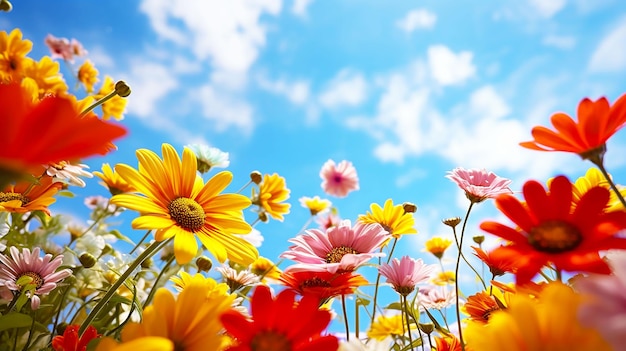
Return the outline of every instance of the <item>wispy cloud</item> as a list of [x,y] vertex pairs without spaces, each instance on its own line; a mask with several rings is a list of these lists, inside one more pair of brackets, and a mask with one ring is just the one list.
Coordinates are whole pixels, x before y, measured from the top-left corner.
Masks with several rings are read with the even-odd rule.
[[541,17],[546,18],[551,18],[563,9],[566,5],[566,0],[529,0],[530,5]]
[[307,15],[307,10],[310,5],[315,0],[294,0],[293,3],[291,10],[294,15],[301,17],[306,17]]
[[136,59],[130,65],[130,69],[128,75],[125,79],[131,85],[132,95],[128,100],[127,108],[128,112],[143,119],[147,118],[154,119],[151,115],[158,109],[158,102],[169,93],[179,86],[179,82],[169,67],[163,64]]
[[310,100],[310,85],[309,81],[300,79],[300,80],[289,81],[284,79],[271,80],[264,75],[260,75],[256,78],[258,83],[261,88],[274,94],[285,96],[290,102],[296,105],[302,105],[306,103]]
[[250,134],[254,128],[254,122],[252,117],[253,109],[248,102],[236,96],[207,84],[193,92],[193,98],[201,105],[202,115],[205,119],[213,122],[217,131],[223,131],[232,127],[237,128],[245,134]]
[[625,18],[622,18],[610,32],[608,32],[600,42],[592,54],[588,67],[591,72],[601,73],[620,72],[626,70],[626,25]]
[[542,40],[542,44],[549,46],[554,47],[565,50],[573,49],[576,44],[576,39],[574,36],[554,35],[546,35]]
[[476,68],[472,62],[473,53],[469,51],[463,51],[456,54],[449,48],[444,45],[436,45],[428,48],[428,64],[432,76],[436,82],[443,86],[450,85],[458,85],[462,84],[468,79],[474,76],[476,72]]
[[437,19],[436,14],[425,9],[414,9],[409,12],[401,19],[396,22],[396,26],[406,32],[412,32],[418,29],[432,29],[436,23]]
[[357,106],[365,101],[367,94],[367,82],[361,73],[348,69],[343,69],[330,81],[321,93],[319,97],[319,101],[322,106],[326,108],[337,108],[343,106]]

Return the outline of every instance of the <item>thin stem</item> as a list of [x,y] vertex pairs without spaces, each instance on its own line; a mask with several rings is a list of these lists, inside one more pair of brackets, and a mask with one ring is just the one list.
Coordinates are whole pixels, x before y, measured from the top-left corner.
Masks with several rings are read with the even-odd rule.
[[359,298],[355,298],[355,335],[358,340],[359,338],[359,327],[360,329],[359,320]]
[[557,281],[562,282],[562,271],[559,269],[554,270],[556,271],[556,279]]
[[[63,292],[59,305],[62,306],[64,302],[71,287],[71,285],[67,284]],[[59,307],[58,311],[57,311],[54,323],[52,329],[53,333],[55,331],[59,321],[62,308]],[[81,268],[82,270],[82,266],[79,266],[73,274],[73,277]],[[49,344],[52,342],[53,334],[52,332],[48,343]]]
[[403,313],[406,319],[406,324],[409,340],[409,346],[410,344],[412,350],[414,350],[413,346],[412,335],[410,327],[410,323],[408,311],[407,300],[406,296],[401,295],[401,302],[403,306]]
[[91,111],[97,107],[103,104],[110,99],[118,95],[116,90],[113,90],[112,92],[100,99],[96,101],[91,105],[81,112],[80,115],[81,118],[88,114]]
[[135,247],[128,253],[132,255],[140,246],[145,240],[148,237],[152,230],[148,230],[140,240],[135,246]]
[[307,220],[302,227],[302,228],[297,232],[300,233],[307,229],[309,225],[310,225],[312,221],[315,217],[315,215],[311,215]]
[[249,181],[240,188],[236,193],[237,194],[241,194],[242,191],[252,183],[252,180]]
[[[471,201],[467,211],[467,212],[463,221],[462,229],[460,238],[458,240],[458,253],[456,262],[455,273],[455,277],[456,305],[455,307],[459,334],[459,338],[462,350],[465,351],[465,347],[463,337],[461,321],[460,312],[459,300],[460,296],[459,281],[458,276],[460,265],[461,258],[462,254],[462,247],[464,236],[465,229],[468,221],[469,216],[475,202]],[[486,290],[486,284],[481,280]]]
[[[459,241],[457,238],[456,228],[452,228],[454,237],[455,237],[455,241],[457,242],[457,247],[459,250],[460,256],[463,260],[470,268],[475,274],[478,278],[482,284],[484,289],[486,290],[487,288],[486,284],[484,280],[474,267],[469,262],[465,256],[462,252],[462,251],[459,247]],[[465,229],[465,223],[463,226],[462,234],[461,232],[461,237],[463,237],[464,227]],[[455,278],[456,280],[456,276],[455,274]]]
[[23,351],[27,351],[30,344],[32,340],[33,333],[35,325],[36,318],[36,311],[34,311],[31,325],[26,343],[23,349]]
[[100,301],[97,303],[81,325],[79,329],[79,334],[81,337],[88,325],[94,320],[118,289],[126,280],[136,268],[140,266],[142,262],[151,257],[174,238],[173,237],[169,239],[161,242],[155,241],[133,261],[122,275],[118,279],[107,291]]
[[345,295],[342,295],[342,308],[345,325],[346,335],[346,340],[349,341],[349,325],[347,311],[346,306]]
[[601,158],[600,161],[596,163],[592,159],[592,161],[600,170],[609,184],[611,188],[618,198],[622,205],[626,208],[626,201],[617,187],[611,178],[604,166],[604,165]]
[[388,265],[390,261],[394,252],[396,245],[398,241],[398,238],[396,237],[394,237],[394,240],[387,259],[387,263]]
[[431,351],[433,348],[433,346],[431,336],[432,335],[428,334],[428,338],[429,344]]

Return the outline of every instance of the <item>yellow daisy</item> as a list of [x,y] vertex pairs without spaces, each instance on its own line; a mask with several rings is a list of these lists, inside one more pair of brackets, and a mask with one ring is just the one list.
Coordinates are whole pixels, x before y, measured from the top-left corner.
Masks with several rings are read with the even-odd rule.
[[94,171],[93,174],[102,179],[101,184],[109,189],[110,193],[114,195],[125,193],[128,193],[136,191],[135,188],[130,185],[115,172],[107,162],[102,165],[102,172]]
[[99,81],[98,76],[99,72],[98,71],[90,60],[86,60],[80,67],[78,71],[78,80],[83,84],[85,88],[88,93],[92,93],[95,85]]
[[265,173],[263,180],[259,185],[259,193],[255,194],[253,191],[252,203],[259,206],[261,210],[265,212],[275,219],[281,221],[284,219],[283,215],[288,214],[291,205],[283,202],[287,200],[290,195],[290,191],[286,186],[285,178],[282,177],[275,173],[271,175]]
[[211,279],[207,279],[198,274],[194,276],[176,298],[169,289],[163,288],[158,289],[154,298],[154,303],[143,311],[143,317],[141,323],[128,323],[122,331],[122,344],[147,336],[156,336],[168,339],[176,346],[176,350],[194,351],[215,350],[220,350],[226,341],[222,331],[223,326],[219,318],[221,314],[230,309],[236,296],[232,294],[227,295],[220,292],[211,293],[218,285]]
[[252,263],[250,267],[250,271],[263,279],[260,280],[264,283],[269,279],[271,280],[278,281],[281,275],[282,271],[272,261],[265,257],[259,256],[259,258]]
[[250,205],[250,200],[241,194],[220,194],[232,182],[232,173],[226,171],[218,173],[205,184],[196,171],[197,164],[196,157],[190,149],[185,148],[181,160],[175,149],[170,144],[162,144],[163,159],[150,150],[142,149],[136,152],[139,162],[138,170],[124,164],[118,164],[115,169],[122,179],[138,190],[139,194],[119,194],[111,197],[111,203],[140,212],[140,216],[132,221],[132,227],[136,229],[147,229],[156,230],[155,238],[159,241],[174,237],[174,252],[178,264],[185,264],[191,261],[198,251],[196,236],[209,251],[222,263],[227,259],[247,266],[259,256],[255,247],[245,240],[233,234],[246,234],[251,232],[252,228],[243,218],[243,210]]
[[520,351],[532,350],[539,351],[552,351],[556,350],[579,351],[594,350],[603,351],[612,349],[596,330],[582,326],[577,317],[577,312],[583,297],[577,294],[569,287],[563,284],[555,282],[546,287],[535,300],[524,294],[517,294],[511,297],[507,310],[497,310],[491,313],[487,324],[471,321],[467,325],[463,334],[469,349],[476,350],[497,350]]
[[[123,119],[123,114],[126,108],[127,100],[119,95],[115,95],[101,105],[103,114],[101,119],[107,120],[112,117],[117,120]],[[98,100],[106,96],[110,93],[115,90],[115,83],[110,76],[105,76],[105,79],[100,89],[94,96],[95,99]]]
[[309,209],[312,216],[314,216],[330,208],[332,204],[328,199],[322,199],[318,196],[314,196],[313,198],[307,197],[301,197],[299,200],[302,206]]
[[16,81],[20,81],[23,75],[23,66],[25,62],[32,59],[25,57],[32,50],[32,42],[29,40],[22,40],[22,32],[17,28],[12,30],[9,34],[5,31],[0,31],[0,82]]
[[[583,177],[579,177],[574,183],[572,190],[573,199],[572,203],[574,204],[578,203],[583,195],[593,187],[600,186],[610,190],[610,198],[606,212],[618,211],[622,211],[626,210],[621,203],[616,194],[611,188],[609,183],[604,176],[601,171],[594,167],[588,169],[586,173]],[[626,196],[626,189],[620,189],[621,196]],[[548,182],[549,185],[552,180],[551,178]]]
[[446,238],[438,237],[433,237],[425,242],[425,251],[431,253],[440,260],[448,247],[452,244],[452,240]]
[[443,271],[445,272],[440,272],[434,276],[430,283],[432,283],[436,285],[443,286],[448,284],[453,285],[455,282],[455,272],[453,271]]
[[37,84],[39,97],[41,100],[46,94],[50,94],[60,96],[66,93],[68,89],[67,85],[60,72],[60,64],[52,59],[48,56],[44,56],[39,62],[35,61],[27,61],[24,65],[24,71],[25,77],[30,78]]
[[403,336],[406,326],[403,322],[403,318],[401,314],[396,315],[381,315],[377,317],[375,321],[371,324],[370,328],[367,332],[367,336],[372,339],[379,340],[379,341],[384,340],[390,337],[394,338],[398,336]]
[[417,230],[414,228],[415,222],[412,213],[407,212],[406,213],[402,204],[394,206],[392,200],[387,199],[382,209],[379,205],[374,203],[370,205],[371,213],[367,211],[367,215],[359,215],[358,221],[368,224],[371,223],[379,223],[396,239],[405,234],[416,234]]

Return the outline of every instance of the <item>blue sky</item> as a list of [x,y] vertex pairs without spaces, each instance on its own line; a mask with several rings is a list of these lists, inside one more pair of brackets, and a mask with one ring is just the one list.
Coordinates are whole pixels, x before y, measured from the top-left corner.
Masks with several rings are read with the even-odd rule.
[[[33,57],[49,54],[42,40],[48,34],[81,40],[99,71],[126,81],[132,89],[124,122],[131,134],[118,143],[119,150],[107,157],[87,160],[92,170],[99,170],[102,162],[136,164],[134,149],[148,148],[160,153],[161,142],[171,143],[180,151],[188,143],[207,143],[230,153],[230,169],[235,175],[232,192],[247,182],[251,170],[284,175],[291,192],[292,209],[285,221],[256,225],[266,239],[260,253],[271,258],[278,257],[309,216],[297,201],[302,196],[324,195],[320,187],[319,169],[327,159],[353,161],[360,178],[361,188],[344,199],[330,198],[343,218],[354,220],[374,203],[383,204],[386,199],[417,204],[416,225],[421,234],[405,240],[399,252],[421,258],[424,239],[450,232],[439,222],[443,218],[463,215],[468,204],[461,191],[443,176],[456,166],[486,168],[514,181],[511,188],[518,191],[527,179],[545,180],[559,173],[579,178],[591,164],[565,153],[540,153],[520,148],[517,143],[528,140],[533,125],[548,125],[550,115],[558,110],[573,114],[581,98],[606,96],[612,102],[626,91],[626,10],[621,0],[415,1],[316,1],[312,0],[202,1],[166,0],[97,2],[70,0],[59,2],[15,1],[13,12],[0,14],[0,29],[21,28],[25,37],[34,42]],[[610,141],[606,163],[618,182],[625,174],[626,131],[621,131]],[[480,220],[499,217],[490,201],[477,207],[468,228],[468,235],[477,234]],[[93,178],[79,196],[107,193]],[[78,212],[70,205],[64,205],[63,212]]]

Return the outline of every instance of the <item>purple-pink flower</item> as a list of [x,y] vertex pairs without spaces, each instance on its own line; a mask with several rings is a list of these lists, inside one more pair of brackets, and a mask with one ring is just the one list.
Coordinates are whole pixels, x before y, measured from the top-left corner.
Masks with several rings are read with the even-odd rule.
[[471,169],[467,170],[460,167],[448,172],[447,176],[445,177],[453,181],[463,190],[464,190],[467,197],[471,202],[477,203],[489,198],[494,198],[501,194],[512,194],[512,190],[508,187],[511,182],[511,180],[497,176],[497,175],[484,169]]
[[[35,287],[34,291],[27,291],[28,296],[31,300],[31,306],[33,310],[38,308],[40,303],[39,295],[46,295],[56,288],[58,282],[72,274],[71,270],[67,269],[56,271],[62,264],[63,255],[59,255],[52,259],[52,254],[47,254],[42,258],[40,255],[40,248],[34,248],[32,252],[27,248],[22,248],[22,253],[15,247],[10,247],[10,256],[0,254],[0,287],[4,286],[15,293],[21,292],[24,287],[33,284]],[[23,286],[16,284],[24,275],[32,278],[30,284]]]
[[298,263],[288,268],[297,271],[328,271],[332,273],[349,271],[353,271],[372,258],[385,255],[376,251],[386,241],[390,238],[389,234],[379,223],[365,224],[358,222],[352,228],[350,220],[344,220],[338,225],[323,231],[316,229],[307,230],[304,234],[299,235],[288,241],[296,245],[291,246],[288,251],[284,252],[280,257],[290,259]]
[[386,282],[391,284],[398,293],[405,296],[412,292],[417,284],[422,283],[428,280],[436,270],[436,266],[424,264],[423,259],[414,259],[408,256],[404,256],[400,259],[395,258],[388,264],[382,264],[379,268],[380,274],[386,278]]
[[612,269],[612,275],[593,275],[577,278],[574,282],[574,287],[580,292],[588,295],[589,299],[581,307],[579,311],[579,318],[583,324],[597,329],[606,340],[617,350],[626,345],[626,300],[626,251],[615,251],[608,255],[610,265]]
[[332,160],[328,160],[322,167],[320,172],[320,176],[322,179],[321,188],[329,195],[340,197],[345,197],[350,192],[359,189],[359,179],[355,168],[351,162],[344,160],[337,164]]
[[45,43],[48,47],[50,49],[52,58],[61,58],[66,61],[73,62],[74,56],[83,56],[87,54],[86,50],[83,48],[82,44],[75,39],[69,40],[66,38],[58,38],[50,34],[49,33],[45,39]]

